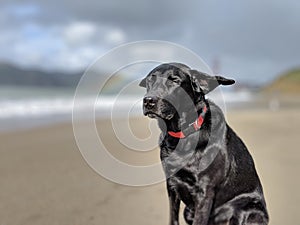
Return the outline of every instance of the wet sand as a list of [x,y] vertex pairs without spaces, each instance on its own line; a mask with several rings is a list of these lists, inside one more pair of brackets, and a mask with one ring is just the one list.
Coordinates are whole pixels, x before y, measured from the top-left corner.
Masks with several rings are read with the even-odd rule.
[[[89,167],[81,155],[76,145],[71,124],[61,124],[41,128],[0,134],[0,225],[120,225],[129,225],[142,224],[147,225],[168,224],[168,201],[164,183],[157,184],[144,187],[130,187],[117,184],[102,178]],[[300,109],[286,109],[275,112],[256,109],[251,111],[241,110],[235,110],[227,114],[228,122],[245,142],[253,156],[264,188],[271,219],[270,225],[294,225],[298,223],[298,217],[300,196],[299,192],[300,186],[299,174],[300,170],[300,151],[299,146],[300,122],[299,117]],[[156,162],[159,158],[159,153],[157,149],[146,153],[129,150],[115,138],[109,121],[101,120],[96,124],[101,131],[101,139],[114,156],[123,161],[139,165]],[[148,119],[133,119],[130,123],[133,129],[140,138],[149,136],[148,123]]]

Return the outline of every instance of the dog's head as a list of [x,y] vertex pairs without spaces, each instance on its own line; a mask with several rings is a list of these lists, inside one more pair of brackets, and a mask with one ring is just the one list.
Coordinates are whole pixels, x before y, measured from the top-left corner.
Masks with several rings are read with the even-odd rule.
[[151,118],[157,117],[168,120],[172,119],[178,110],[182,111],[190,109],[203,100],[205,95],[220,85],[230,85],[234,83],[234,80],[225,78],[220,76],[210,76],[204,73],[194,70],[183,64],[177,63],[169,63],[167,64],[162,64],[155,68],[140,82],[140,86],[146,88],[147,92],[143,100],[143,113]]

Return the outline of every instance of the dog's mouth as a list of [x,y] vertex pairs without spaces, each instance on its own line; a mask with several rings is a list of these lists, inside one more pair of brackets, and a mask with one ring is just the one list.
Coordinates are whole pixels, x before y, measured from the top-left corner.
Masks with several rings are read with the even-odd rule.
[[144,102],[143,109],[144,115],[149,117],[150,118],[158,119],[159,118],[166,120],[171,120],[174,116],[176,113],[176,111],[174,107],[164,99],[161,99],[161,100],[152,105],[149,104],[151,103],[146,104],[146,106]]
[[148,116],[149,118],[153,118],[155,119],[160,118],[168,120],[171,120],[174,116],[174,114],[173,113],[165,114],[160,115],[162,114],[160,114],[149,111],[147,112],[145,112],[145,116]]
[[170,120],[174,117],[174,114],[168,114],[165,118],[165,119]]
[[151,112],[147,112],[146,111],[145,116],[148,116],[150,118],[156,118],[160,117],[156,114]]

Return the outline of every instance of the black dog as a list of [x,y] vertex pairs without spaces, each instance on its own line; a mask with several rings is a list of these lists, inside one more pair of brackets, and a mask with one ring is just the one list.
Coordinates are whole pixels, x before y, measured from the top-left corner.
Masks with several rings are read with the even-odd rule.
[[159,126],[162,131],[160,139],[161,159],[167,179],[167,187],[170,203],[170,225],[178,225],[178,214],[181,200],[185,204],[184,217],[188,224],[199,225],[264,225],[268,224],[268,215],[260,181],[255,169],[254,162],[245,145],[241,140],[227,124],[221,109],[212,102],[205,99],[205,95],[219,85],[231,85],[235,81],[219,76],[213,77],[201,72],[191,69],[187,66],[179,63],[161,64],[153,70],[141,81],[140,86],[147,88],[147,92],[143,100],[143,113],[151,118],[157,118]]

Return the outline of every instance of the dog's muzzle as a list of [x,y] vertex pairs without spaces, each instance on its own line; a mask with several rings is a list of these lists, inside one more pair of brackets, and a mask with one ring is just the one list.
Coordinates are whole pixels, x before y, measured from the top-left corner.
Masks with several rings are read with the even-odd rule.
[[171,119],[174,115],[173,108],[167,103],[164,100],[154,96],[145,96],[143,100],[143,105],[144,115],[149,117],[151,118],[155,118],[159,117],[165,119]]
[[144,97],[143,102],[144,109],[144,113],[145,115],[151,117],[149,118],[154,118],[158,116],[154,113],[157,111],[156,107],[157,109],[158,98],[156,97],[152,97],[146,96],[148,97]]
[[156,105],[158,101],[158,98],[156,97],[145,97],[143,100],[143,104],[145,108],[149,110],[153,109]]

